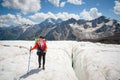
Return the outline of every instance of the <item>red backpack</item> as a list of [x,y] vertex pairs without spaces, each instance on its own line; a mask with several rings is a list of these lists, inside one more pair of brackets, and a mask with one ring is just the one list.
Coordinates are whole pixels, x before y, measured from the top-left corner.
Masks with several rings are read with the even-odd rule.
[[47,41],[43,40],[39,42],[41,43],[38,44],[39,47],[37,48],[43,51],[47,50],[46,49],[46,42]]

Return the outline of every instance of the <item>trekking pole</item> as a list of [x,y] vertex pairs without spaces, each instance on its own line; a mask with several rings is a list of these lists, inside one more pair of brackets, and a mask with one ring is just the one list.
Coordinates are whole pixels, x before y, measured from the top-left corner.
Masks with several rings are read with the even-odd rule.
[[[29,54],[28,66],[27,74],[29,74],[30,62],[31,54],[31,50],[30,51]],[[30,47],[30,49],[33,48],[31,47]]]

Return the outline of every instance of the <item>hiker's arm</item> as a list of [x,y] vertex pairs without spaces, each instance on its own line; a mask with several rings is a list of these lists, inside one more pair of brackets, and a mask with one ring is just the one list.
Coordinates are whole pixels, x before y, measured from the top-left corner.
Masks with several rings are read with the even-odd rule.
[[32,50],[36,49],[38,47],[37,43],[30,49]]

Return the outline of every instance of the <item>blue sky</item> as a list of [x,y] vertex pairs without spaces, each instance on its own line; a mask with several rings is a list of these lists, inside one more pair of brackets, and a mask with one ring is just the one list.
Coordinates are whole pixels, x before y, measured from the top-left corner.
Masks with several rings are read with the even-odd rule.
[[31,24],[37,24],[44,20],[48,18],[52,18],[56,19],[60,18],[64,20],[71,19],[69,18],[74,18],[78,20],[79,19],[92,20],[101,16],[105,16],[109,18],[119,20],[120,22],[120,0],[0,0],[0,27],[9,27],[11,25]]

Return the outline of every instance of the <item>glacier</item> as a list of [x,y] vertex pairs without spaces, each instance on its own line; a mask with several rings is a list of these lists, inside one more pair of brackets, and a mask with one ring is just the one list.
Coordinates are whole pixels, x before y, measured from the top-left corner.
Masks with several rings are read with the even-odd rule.
[[48,49],[46,56],[46,69],[44,70],[39,70],[38,67],[37,59],[36,50],[32,51],[31,53],[30,66],[30,70],[28,75],[27,72],[28,68],[29,50],[30,46],[32,46],[34,45],[34,41],[0,41],[0,80],[120,80],[120,59],[119,61],[120,55],[120,45],[112,44],[106,44],[87,42],[67,41],[47,41]]

